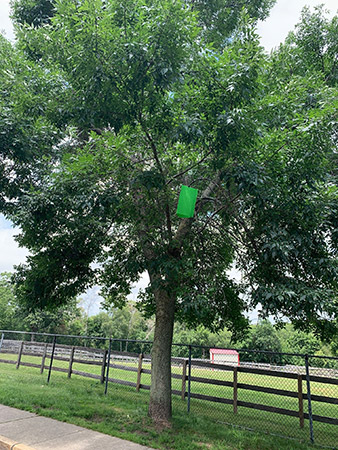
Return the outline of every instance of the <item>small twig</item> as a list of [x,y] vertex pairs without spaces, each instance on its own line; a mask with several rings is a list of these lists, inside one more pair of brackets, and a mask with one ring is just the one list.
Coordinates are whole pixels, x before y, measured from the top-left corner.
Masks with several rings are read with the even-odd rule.
[[205,197],[203,198],[202,199],[201,197],[200,202],[203,201],[209,201],[220,202],[218,199],[210,197]]
[[259,249],[253,237],[251,232],[246,224],[244,220],[243,220],[237,216],[234,216],[235,220],[242,226],[252,245],[252,247],[254,250],[254,251],[259,259],[261,258],[261,254]]
[[228,203],[223,205],[211,214],[203,226],[198,232],[199,233],[201,233],[213,219],[220,211],[226,208],[226,209],[230,207],[232,203],[233,203],[239,198],[241,194],[239,192],[235,197],[231,199]]
[[272,155],[268,158],[266,162],[270,162],[278,153],[278,152],[284,148],[286,144],[283,144],[283,145],[274,151],[273,151]]
[[170,184],[172,181],[180,176],[185,174],[187,172],[200,164],[211,154],[213,150],[210,150],[203,158],[196,163],[192,165],[186,169],[179,173],[173,176],[166,184]]

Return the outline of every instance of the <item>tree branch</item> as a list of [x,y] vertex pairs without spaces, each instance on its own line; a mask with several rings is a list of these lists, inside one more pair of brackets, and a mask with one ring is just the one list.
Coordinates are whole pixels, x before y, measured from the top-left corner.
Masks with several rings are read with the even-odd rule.
[[[141,114],[139,118],[140,124],[146,136],[151,148],[153,152],[153,155],[157,165],[158,169],[163,177],[164,181],[165,179],[165,175],[160,162],[158,155],[157,148],[154,141],[153,141],[152,137],[145,126],[142,119],[142,118]],[[169,236],[169,241],[171,241],[172,237],[172,227],[171,223],[170,210],[168,201],[167,200],[165,207],[165,211],[167,223],[167,227]]]
[[[138,232],[139,237],[142,245],[143,253],[148,262],[153,260],[156,258],[156,254],[153,247],[151,240],[149,239],[146,227],[142,225],[143,220],[139,229]],[[138,203],[141,219],[142,219],[146,217],[146,212],[144,206],[142,206],[142,196],[140,192],[136,193],[135,197]]]
[[187,172],[195,167],[196,167],[204,161],[205,161],[207,157],[211,154],[213,150],[210,150],[203,158],[196,163],[192,165],[186,169],[179,173],[173,176],[173,177],[166,183],[169,184],[175,179],[182,175],[183,175]]
[[211,214],[203,226],[198,232],[199,233],[201,233],[213,219],[219,212],[225,208],[227,209],[228,208],[240,197],[241,193],[238,193],[235,197],[231,199],[228,203],[223,205]]
[[253,237],[251,232],[246,224],[244,220],[243,220],[237,216],[234,216],[235,220],[242,226],[252,245],[252,247],[258,258],[260,259],[261,255],[261,253]]
[[[176,248],[181,247],[184,239],[190,231],[194,218],[185,218],[181,220],[178,228],[173,240]],[[215,178],[211,181],[207,187],[203,192],[199,201],[197,202],[195,210],[195,216],[199,212],[202,202],[203,198],[209,198],[212,193],[218,185],[220,181],[221,172],[219,170],[216,174]]]

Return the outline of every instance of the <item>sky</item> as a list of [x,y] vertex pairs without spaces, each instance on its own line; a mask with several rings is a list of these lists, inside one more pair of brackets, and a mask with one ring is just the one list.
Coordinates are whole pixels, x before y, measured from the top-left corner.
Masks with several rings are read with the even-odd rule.
[[[261,37],[261,43],[265,48],[268,51],[278,46],[286,37],[288,32],[292,30],[299,19],[302,8],[307,5],[312,8],[318,4],[322,3],[332,16],[337,13],[338,7],[337,0],[278,0],[276,4],[271,11],[269,18],[264,22],[258,24],[258,33]],[[18,229],[13,227],[11,223],[0,215],[0,273],[6,271],[14,271],[13,266],[24,262],[28,254],[27,250],[23,248],[19,248],[13,237],[20,232]],[[13,28],[9,17],[10,11],[9,4],[11,0],[0,0],[0,29],[8,39],[13,40],[14,36]],[[99,310],[99,306],[100,300],[98,294],[99,288],[95,287],[82,296],[84,300],[83,305],[90,315],[96,314]],[[149,281],[147,276],[144,276],[134,288],[130,297],[131,299],[136,300],[138,289],[147,286]],[[251,317],[255,321],[256,317]]]
[[278,0],[272,9],[269,18],[265,21],[259,23],[257,32],[261,37],[261,42],[265,49],[269,51],[279,45],[286,37],[289,31],[291,31],[298,22],[300,17],[301,11],[305,5],[312,8],[320,4],[324,5],[325,9],[329,11],[329,17],[331,17],[337,13],[338,9],[338,4],[337,0]]

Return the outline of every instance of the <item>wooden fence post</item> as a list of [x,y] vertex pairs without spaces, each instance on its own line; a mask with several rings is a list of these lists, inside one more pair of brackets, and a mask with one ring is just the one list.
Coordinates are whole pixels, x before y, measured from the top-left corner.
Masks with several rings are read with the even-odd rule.
[[140,355],[139,353],[138,367],[137,376],[136,391],[139,392],[140,388],[141,381],[142,365],[143,357],[143,353],[141,353]]
[[45,343],[42,357],[40,372],[40,374],[43,374],[44,369],[45,365],[45,361],[47,353],[47,349],[48,345],[49,344]]
[[4,339],[4,333],[1,334],[0,347],[0,353],[1,351]]
[[298,396],[299,412],[300,428],[304,428],[304,418],[303,403],[303,399],[302,380],[302,375],[299,375],[298,373]]
[[22,341],[20,347],[18,355],[18,357],[16,365],[16,369],[20,369],[19,368],[21,361],[22,353],[23,351],[24,341]]
[[74,358],[75,346],[73,346],[70,353],[69,365],[68,372],[68,378],[71,378],[72,371],[72,367]]
[[102,362],[101,371],[101,376],[100,380],[101,384],[103,384],[105,379],[106,362],[107,358],[108,351],[106,350],[104,350],[103,358]]
[[182,381],[181,398],[183,400],[185,400],[186,395],[186,388],[187,370],[188,360],[184,360],[183,362],[182,375]]
[[237,383],[238,379],[238,372],[237,367],[234,367],[233,372],[233,410],[234,414],[237,414],[237,409],[238,391]]

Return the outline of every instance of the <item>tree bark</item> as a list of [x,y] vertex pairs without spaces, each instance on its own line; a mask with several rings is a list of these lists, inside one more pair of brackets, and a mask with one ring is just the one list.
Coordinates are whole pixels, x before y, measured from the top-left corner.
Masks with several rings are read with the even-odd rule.
[[171,348],[172,344],[174,320],[175,302],[175,298],[169,294],[165,289],[156,289],[154,293],[156,304],[156,319],[154,340],[152,352],[151,369],[151,384],[149,408],[149,415],[155,423],[164,426],[169,426],[172,413],[171,390]]
[[[172,413],[171,392],[171,350],[173,334],[176,293],[177,283],[182,281],[177,280],[177,276],[174,274],[169,275],[164,281],[159,274],[148,269],[150,280],[153,287],[153,291],[156,307],[155,333],[152,353],[151,372],[151,383],[149,409],[148,413],[155,423],[164,426],[169,426]],[[191,227],[194,219],[190,218],[182,219],[173,239],[168,249],[168,254],[175,260],[179,260],[183,241],[191,231]],[[143,245],[144,255],[149,262],[155,262],[157,256],[147,235],[146,228],[140,230],[140,238]],[[220,172],[217,172],[214,178],[203,192],[200,200],[210,196],[216,189],[220,180]],[[195,210],[196,215],[200,208],[200,201]],[[141,216],[145,217],[145,211],[141,209]]]

